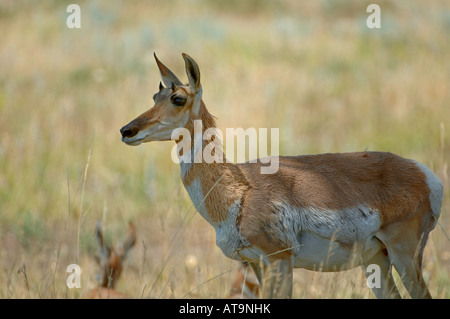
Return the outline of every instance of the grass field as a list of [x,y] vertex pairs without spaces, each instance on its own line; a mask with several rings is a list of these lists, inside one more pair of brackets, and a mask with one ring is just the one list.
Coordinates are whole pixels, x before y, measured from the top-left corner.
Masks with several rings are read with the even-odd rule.
[[[222,298],[228,293],[237,263],[226,258],[215,244],[215,232],[195,210],[181,182],[179,167],[170,160],[171,142],[146,144],[139,147],[130,147],[121,142],[119,128],[153,105],[152,96],[157,90],[160,79],[152,52],[184,80],[183,51],[198,61],[202,74],[203,98],[210,112],[218,117],[219,128],[233,127],[280,128],[280,155],[289,155],[370,150],[388,151],[425,163],[442,179],[445,191],[440,223],[432,233],[425,251],[424,274],[434,298],[450,298],[450,200],[448,167],[450,156],[450,1],[377,1],[381,8],[381,29],[368,29],[366,23],[368,1],[263,1],[213,0],[179,1],[6,1],[0,4],[0,298],[78,298],[95,286],[96,264],[93,257],[97,250],[94,232],[96,220],[101,220],[107,240],[116,241],[125,236],[129,219],[137,224],[138,238],[117,289],[135,298]],[[294,276],[294,298],[374,298],[358,268],[347,272],[325,273],[296,270]],[[81,10],[81,29],[68,29],[66,8],[69,3],[79,3]],[[68,289],[66,267],[74,262],[82,268],[81,288]]]

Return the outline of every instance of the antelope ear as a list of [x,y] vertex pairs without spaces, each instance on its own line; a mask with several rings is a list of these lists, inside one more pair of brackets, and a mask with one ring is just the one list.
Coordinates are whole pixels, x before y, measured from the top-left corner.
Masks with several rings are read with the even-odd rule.
[[129,224],[128,236],[122,244],[120,251],[120,257],[123,258],[127,255],[128,251],[135,245],[136,241],[136,228],[133,222],[130,221]]
[[196,93],[200,90],[201,86],[200,81],[200,71],[198,66],[196,62],[188,55],[184,53],[182,53],[183,58],[185,62],[186,73],[189,81],[189,85],[191,89],[192,90]]
[[181,86],[183,84],[182,83],[173,72],[164,65],[157,57],[155,53],[154,52],[154,56],[158,66],[161,76],[162,79],[164,83],[167,87],[171,87],[173,83],[177,86]]
[[108,249],[105,244],[104,242],[103,235],[100,222],[98,221],[97,220],[96,229],[96,233],[97,241],[99,246],[100,256],[101,254],[100,258],[108,258]]

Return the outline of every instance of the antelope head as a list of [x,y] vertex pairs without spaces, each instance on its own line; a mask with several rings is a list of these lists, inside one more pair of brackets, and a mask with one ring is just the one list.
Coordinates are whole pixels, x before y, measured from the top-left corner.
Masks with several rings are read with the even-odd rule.
[[198,118],[200,109],[202,105],[202,88],[200,82],[200,72],[197,63],[187,54],[183,53],[182,55],[185,62],[186,73],[189,81],[187,85],[184,85],[173,72],[166,67],[154,54],[164,85],[160,81],[159,90],[153,97],[154,106],[120,129],[122,137],[122,141],[129,145],[135,146],[145,142],[171,140],[172,131],[177,128],[187,128],[192,132],[193,120]]
[[122,272],[124,262],[130,249],[133,247],[136,241],[136,226],[131,221],[129,224],[128,236],[122,244],[117,247],[110,246],[105,243],[100,223],[97,221],[96,231],[96,235],[99,247],[99,256],[96,256],[97,263],[99,264],[99,271],[96,276],[101,287],[110,288],[114,288]]

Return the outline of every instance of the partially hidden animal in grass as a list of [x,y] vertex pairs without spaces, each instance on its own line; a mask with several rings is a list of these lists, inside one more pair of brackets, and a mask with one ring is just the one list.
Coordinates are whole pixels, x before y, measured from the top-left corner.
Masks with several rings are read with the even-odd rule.
[[98,282],[98,287],[91,290],[85,295],[85,298],[90,299],[128,299],[129,297],[115,289],[117,283],[122,273],[125,261],[130,250],[134,245],[136,241],[136,228],[134,223],[130,222],[127,237],[122,243],[115,246],[106,245],[100,223],[97,221],[96,231],[96,235],[99,248],[99,254],[95,257],[98,265],[98,273],[95,275]]
[[[174,139],[178,146],[183,142],[180,136],[173,137],[173,131],[180,128],[188,131],[193,138],[189,152],[184,149],[177,150],[182,181],[196,209],[216,230],[216,243],[226,256],[235,260],[248,262],[255,271],[261,284],[261,295],[266,298],[292,298],[293,268],[302,268],[323,271],[339,271],[361,266],[366,274],[373,274],[367,270],[370,265],[378,265],[380,281],[371,288],[378,298],[400,297],[392,276],[392,264],[398,272],[409,294],[414,298],[431,297],[422,274],[422,256],[429,234],[434,229],[440,215],[443,193],[442,183],[430,169],[421,163],[386,152],[364,152],[271,157],[279,166],[275,173],[263,174],[261,169],[267,164],[267,158],[256,162],[234,163],[227,160],[224,154],[214,162],[198,161],[212,143],[220,142],[219,136],[212,134],[216,128],[215,118],[210,114],[203,101],[200,70],[196,62],[186,54],[182,54],[189,83],[184,83],[154,55],[163,81],[154,97],[154,106],[120,129],[122,141],[129,145]],[[195,123],[201,123],[201,139],[194,136]],[[243,114],[245,101],[244,95],[241,99]]]
[[241,262],[238,267],[234,274],[234,279],[227,299],[257,299],[259,296],[259,284],[257,279],[254,273],[249,264],[245,262]]

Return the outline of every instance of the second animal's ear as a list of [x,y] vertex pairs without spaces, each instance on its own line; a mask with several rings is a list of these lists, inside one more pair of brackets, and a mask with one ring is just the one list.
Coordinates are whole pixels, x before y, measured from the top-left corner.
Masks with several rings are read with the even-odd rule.
[[136,241],[136,228],[133,222],[130,221],[129,224],[128,234],[127,237],[122,244],[119,252],[120,258],[125,258],[129,250],[135,245]]
[[100,222],[98,221],[97,220],[96,229],[96,235],[100,253],[100,259],[103,258],[107,258],[109,254],[108,251],[109,250],[107,246],[105,245],[103,236]]

